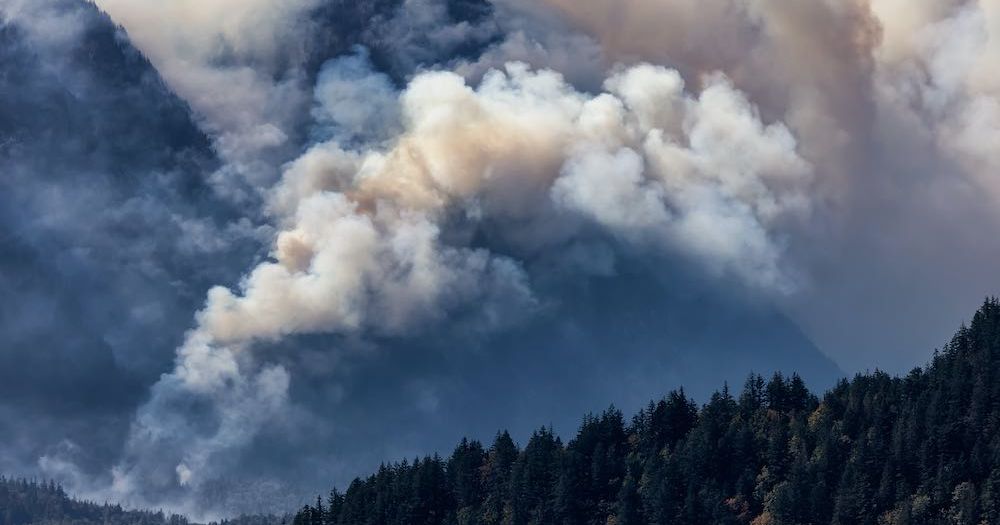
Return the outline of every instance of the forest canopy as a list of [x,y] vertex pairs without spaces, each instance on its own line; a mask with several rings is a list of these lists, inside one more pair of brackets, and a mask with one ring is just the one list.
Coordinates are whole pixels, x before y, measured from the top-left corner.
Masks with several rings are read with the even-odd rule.
[[505,431],[490,445],[464,438],[449,457],[433,456],[383,465],[376,473],[301,509],[295,517],[295,525],[567,524],[618,525],[686,524],[767,525],[806,524],[861,525],[948,524],[974,525],[1000,523],[1000,301],[989,298],[977,313],[927,365],[899,378],[877,371],[846,379],[818,398],[798,377],[751,375],[738,395],[725,386],[700,407],[679,389],[628,419],[616,408],[585,417],[576,435],[566,443],[549,428],[538,429],[522,448]]

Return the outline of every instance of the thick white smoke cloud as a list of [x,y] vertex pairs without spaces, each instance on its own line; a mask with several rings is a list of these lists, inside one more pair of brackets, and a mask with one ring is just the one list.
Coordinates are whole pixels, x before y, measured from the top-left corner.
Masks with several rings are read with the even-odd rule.
[[[773,0],[678,0],[666,2],[654,0],[594,0],[586,2],[567,0],[545,0],[541,5],[547,5],[597,40],[609,62],[649,61],[677,68],[688,79],[715,71],[723,71],[762,108],[765,115],[785,122],[799,138],[801,153],[816,165],[819,184],[831,193],[840,190],[857,166],[853,159],[864,155],[870,111],[867,86],[871,47],[876,40],[877,28],[863,3],[852,0],[836,0],[790,4]],[[535,3],[507,0],[515,5]]]
[[[627,61],[643,60],[676,65],[686,76],[716,69],[726,72],[766,110],[786,122],[800,139],[802,152],[824,176],[819,181],[831,197],[847,184],[858,185],[857,175],[873,168],[871,148],[884,139],[877,136],[876,114],[917,127],[965,169],[966,176],[995,193],[996,149],[991,147],[997,128],[999,76],[993,66],[1000,57],[1000,6],[989,0],[938,0],[916,4],[894,0],[830,0],[791,5],[770,0],[712,0],[707,2],[639,0],[578,2],[567,0],[548,0],[544,3],[599,41],[607,60]],[[521,9],[537,10],[537,6],[524,4]],[[506,4],[521,5],[517,0],[507,0]]]
[[[619,250],[644,257],[685,258],[716,277],[736,279],[757,290],[792,292],[792,304],[807,326],[858,306],[841,274],[896,275],[896,259],[920,259],[927,252],[919,234],[886,223],[931,220],[922,208],[942,180],[983,193],[945,207],[949,219],[960,223],[966,208],[994,210],[1000,195],[1000,71],[1000,6],[994,1],[823,0],[793,3],[776,0],[496,0],[497,20],[424,31],[444,14],[442,2],[404,1],[400,16],[383,29],[403,43],[400,61],[417,68],[429,50],[450,49],[475,34],[504,37],[479,56],[448,61],[453,70],[416,74],[399,93],[387,77],[372,71],[363,52],[329,63],[311,94],[277,65],[293,61],[296,20],[316,2],[148,2],[97,0],[125,27],[175,88],[204,116],[231,168],[251,172],[265,150],[285,144],[299,109],[312,103],[314,145],[285,167],[276,187],[266,177],[248,178],[267,199],[267,211],[278,229],[270,259],[251,269],[237,289],[214,288],[177,358],[177,368],[162,379],[135,421],[128,454],[116,471],[118,491],[138,495],[148,486],[197,485],[266,426],[281,423],[294,371],[260,360],[257,348],[293,335],[321,333],[360,337],[401,337],[453,323],[460,311],[464,331],[499,330],[552,300],[538,295],[528,260],[539,254],[579,259],[574,242],[598,236]],[[899,179],[914,151],[938,168]],[[190,411],[206,411],[208,422],[192,420]],[[602,260],[591,271],[608,272],[613,264]],[[920,304],[919,289],[907,303]]]
[[[781,263],[780,220],[807,211],[811,168],[795,151],[796,142],[784,125],[763,123],[752,104],[721,75],[709,76],[699,95],[687,92],[677,71],[645,64],[616,72],[605,82],[606,90],[596,96],[578,92],[552,70],[535,71],[518,62],[490,72],[476,88],[454,73],[436,72],[418,75],[401,94],[390,96],[376,75],[359,75],[357,56],[331,63],[321,77],[316,113],[355,144],[358,130],[403,131],[392,139],[349,148],[336,138],[315,146],[289,166],[272,195],[271,210],[281,228],[270,260],[252,269],[237,290],[213,289],[177,359],[177,369],[162,379],[135,422],[130,443],[132,454],[118,469],[118,486],[127,490],[151,476],[141,458],[151,450],[173,462],[178,484],[196,485],[210,475],[215,457],[247,444],[285,406],[290,378],[287,370],[255,362],[253,345],[295,334],[330,333],[362,336],[409,335],[455,317],[454,310],[474,311],[471,330],[491,330],[513,321],[538,305],[527,269],[514,257],[475,246],[449,232],[457,215],[465,224],[551,224],[518,250],[554,250],[596,230],[647,254],[685,254],[718,275],[741,278],[754,287],[785,288],[791,285]],[[202,429],[188,420],[188,398],[206,401],[217,423]],[[375,90],[362,92],[346,88],[363,77]],[[518,232],[501,230],[494,233],[518,240]],[[370,109],[359,112],[354,104],[365,100]]]

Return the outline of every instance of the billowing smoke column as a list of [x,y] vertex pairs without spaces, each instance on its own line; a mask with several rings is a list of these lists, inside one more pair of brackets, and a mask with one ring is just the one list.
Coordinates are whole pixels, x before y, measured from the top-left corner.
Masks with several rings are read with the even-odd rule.
[[[578,93],[557,73],[516,63],[488,72],[476,88],[451,72],[418,74],[399,96],[376,73],[358,77],[359,56],[329,63],[317,90],[319,104],[315,112],[337,136],[312,148],[286,168],[282,182],[271,192],[270,209],[280,229],[270,260],[251,270],[237,290],[213,288],[193,330],[178,353],[177,368],[154,387],[152,400],[139,412],[130,441],[131,458],[119,466],[117,483],[125,492],[163,471],[167,459],[180,485],[197,484],[211,469],[214,456],[242,446],[286,407],[290,377],[285,369],[256,362],[253,345],[301,333],[403,335],[444,323],[463,310],[470,330],[496,330],[538,306],[530,273],[515,254],[557,250],[596,232],[642,253],[686,253],[717,275],[738,277],[756,288],[787,289],[793,285],[782,267],[781,248],[775,232],[782,221],[807,212],[811,167],[795,152],[795,140],[783,124],[764,124],[750,102],[722,75],[710,75],[697,96],[689,93],[677,71],[647,64],[618,70],[606,80],[602,94]],[[488,223],[510,249],[505,253],[476,246],[456,232]],[[189,420],[192,405],[204,402],[215,422],[208,431]],[[375,134],[373,141],[358,143],[357,133]],[[373,89],[350,92],[359,84]]]
[[[215,476],[267,426],[287,423],[295,371],[266,359],[260,349],[293,335],[330,333],[347,338],[405,337],[434,330],[488,333],[506,329],[557,299],[539,292],[533,259],[562,257],[574,277],[610,271],[598,257],[580,262],[576,248],[598,239],[622,257],[684,259],[714,278],[730,280],[791,305],[807,325],[837,308],[840,266],[873,275],[925,275],[938,259],[926,256],[918,268],[895,268],[900,255],[926,253],[920,235],[895,228],[871,237],[871,224],[923,223],[927,204],[957,225],[981,211],[986,231],[995,231],[1000,167],[1000,70],[1000,6],[993,1],[822,0],[797,4],[775,0],[544,0],[496,0],[496,20],[481,25],[459,24],[434,34],[432,45],[446,50],[470,31],[496,26],[502,36],[476,56],[458,57],[418,71],[400,84],[373,69],[364,51],[328,62],[311,91],[294,38],[305,35],[303,15],[323,2],[182,2],[169,4],[99,0],[150,56],[173,88],[193,104],[228,165],[213,177],[223,194],[247,187],[259,194],[277,231],[269,259],[251,268],[237,289],[213,288],[177,356],[175,369],[162,377],[135,418],[125,454],[114,470],[114,492],[137,499],[200,485]],[[402,13],[430,13],[429,26],[444,14],[443,2],[404,1]],[[421,32],[397,19],[385,25],[409,45]],[[419,62],[426,49],[407,49],[403,62]],[[316,140],[294,155],[296,133]],[[961,205],[935,203],[946,193]],[[988,245],[966,244],[991,256]]]

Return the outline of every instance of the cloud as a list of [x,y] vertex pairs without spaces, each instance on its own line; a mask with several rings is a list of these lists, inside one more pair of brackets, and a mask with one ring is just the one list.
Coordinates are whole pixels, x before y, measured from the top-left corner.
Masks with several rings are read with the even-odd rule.
[[[535,71],[518,62],[487,73],[476,87],[452,72],[418,74],[393,102],[386,99],[386,81],[358,69],[363,54],[329,64],[319,81],[317,115],[334,136],[289,165],[274,192],[271,210],[280,229],[270,259],[253,268],[236,289],[214,287],[178,355],[176,369],[161,380],[134,423],[130,445],[133,452],[118,469],[130,488],[167,470],[177,474],[176,484],[195,487],[212,477],[217,457],[244,447],[284,409],[291,377],[285,368],[261,363],[254,355],[257,346],[299,334],[327,333],[366,338],[415,337],[430,330],[492,332],[515,323],[540,304],[532,285],[533,277],[517,253],[557,251],[589,235],[588,221],[643,252],[692,256],[720,274],[743,278],[751,287],[789,287],[781,268],[781,249],[772,228],[783,215],[809,211],[803,196],[810,181],[810,166],[795,153],[795,141],[783,124],[763,124],[755,109],[723,76],[715,76],[698,97],[687,93],[676,71],[644,65],[622,70],[607,80],[608,91],[594,96],[576,91],[552,70]],[[456,228],[493,228],[492,236],[513,238],[506,221],[513,219],[530,223],[553,223],[528,245],[506,250],[476,245],[453,234]],[[378,139],[360,149],[344,150],[338,138],[357,145],[360,130],[390,130],[398,124],[381,109],[399,108],[401,133],[390,140]],[[363,112],[350,109],[355,88],[345,78],[373,87],[376,104]],[[191,426],[191,402],[204,402],[214,424]],[[147,455],[157,457],[152,472],[146,472]]]
[[[299,434],[339,438],[333,451],[309,449],[327,464],[351,463],[338,454],[393,434],[420,442],[410,411],[438,418],[485,381],[471,367],[523,371],[503,360],[552,358],[545,371],[579,370],[579,383],[557,381],[491,404],[464,406],[461,417],[496,427],[487,407],[532,406],[520,415],[538,419],[545,395],[560,402],[602,374],[621,350],[609,333],[638,338],[635,363],[661,357],[659,342],[698,324],[699,313],[729,305],[731,312],[708,332],[735,330],[748,342],[771,328],[784,335],[796,329],[753,310],[776,302],[849,369],[870,366],[873,351],[901,369],[921,361],[992,284],[996,242],[999,159],[992,140],[1000,130],[999,9],[985,1],[823,0],[792,5],[774,0],[640,0],[447,2],[443,0],[172,2],[97,0],[125,31],[94,23],[90,4],[54,1],[5,3],[0,55],[17,97],[0,101],[0,152],[5,170],[0,290],[17,300],[2,305],[5,333],[22,346],[4,356],[15,370],[29,362],[31,346],[60,347],[51,354],[81,362],[59,385],[87,386],[108,425],[89,460],[86,423],[66,421],[69,443],[34,445],[31,431],[18,430],[17,445],[48,471],[82,485],[105,485],[117,498],[202,512],[231,475],[269,487],[306,445]],[[758,366],[750,357],[809,364],[805,356],[767,353],[772,344],[812,353],[802,337],[760,342],[737,354],[738,340],[690,337],[674,349],[660,376],[694,382],[698,352]],[[65,397],[33,392],[23,402],[52,413],[66,412]],[[70,346],[40,335],[57,322],[84,335]],[[400,425],[368,419],[374,405]],[[460,434],[458,418],[433,430]],[[104,386],[92,370],[113,370]],[[657,382],[631,370],[636,385]],[[384,454],[419,451],[385,445]],[[542,367],[525,374],[545,383]]]
[[[472,304],[544,304],[552,298],[536,296],[533,261],[597,237],[633,256],[686,258],[717,279],[737,279],[750,286],[807,297],[828,285],[809,272],[814,257],[832,243],[858,243],[852,213],[879,214],[867,207],[866,173],[891,171],[892,161],[878,149],[888,114],[918,109],[920,120],[933,119],[937,144],[973,182],[994,159],[982,139],[994,129],[990,80],[969,56],[990,56],[989,8],[968,5],[959,11],[926,10],[948,18],[922,24],[927,36],[899,44],[899,31],[881,21],[889,5],[829,1],[789,8],[770,1],[688,3],[629,2],[625,7],[602,2],[582,4],[551,0],[545,8],[507,1],[497,7],[521,17],[498,25],[507,33],[480,56],[452,63],[457,70],[417,73],[394,101],[389,78],[365,71],[364,54],[328,64],[320,78],[315,112],[329,137],[290,165],[270,197],[269,209],[280,229],[271,260],[255,267],[237,290],[213,289],[192,340],[205,338],[207,355],[235,348],[252,355],[254,345],[298,334],[322,332],[370,337],[403,336],[455,316]],[[414,21],[445,18],[443,7],[410,2],[401,9]],[[504,60],[513,57],[568,70],[582,86],[603,70],[597,89],[583,90],[557,71]],[[891,75],[907,61],[922,63],[929,76],[909,88],[910,77]],[[572,42],[585,44],[588,66],[574,70],[562,57]],[[431,35],[422,50],[453,49],[446,35]],[[362,86],[375,102],[362,110],[354,103]],[[193,390],[219,380],[194,374]],[[394,34],[415,37],[405,25],[388,25]],[[886,104],[887,93],[903,98],[899,108]],[[803,266],[808,284],[804,293],[797,276]],[[834,238],[817,236],[825,226],[835,231]],[[561,28],[547,38],[538,27]]]

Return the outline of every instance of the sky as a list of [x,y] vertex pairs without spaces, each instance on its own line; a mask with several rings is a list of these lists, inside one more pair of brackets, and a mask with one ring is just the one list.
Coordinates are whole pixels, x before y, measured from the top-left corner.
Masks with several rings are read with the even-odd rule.
[[724,384],[738,387],[749,373],[800,373],[817,392],[846,375],[877,368],[900,374],[925,363],[987,295],[1000,293],[994,270],[1000,257],[1000,70],[1000,4],[994,0],[825,0],[793,5],[777,0],[174,0],[0,0],[0,448],[0,472],[57,479],[81,497],[168,509],[205,520],[242,512],[285,511],[384,462],[439,451],[445,453],[464,435],[488,441],[502,427],[521,440],[542,424],[570,435],[583,414],[613,404],[629,412],[679,386],[701,401]]

